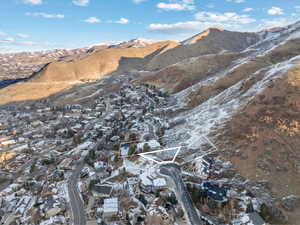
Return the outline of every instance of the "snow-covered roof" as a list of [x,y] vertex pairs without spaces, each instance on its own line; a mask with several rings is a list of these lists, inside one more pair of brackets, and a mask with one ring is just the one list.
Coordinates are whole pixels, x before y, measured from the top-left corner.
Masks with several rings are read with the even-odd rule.
[[167,185],[166,180],[163,178],[160,178],[153,180],[153,183],[154,187],[163,187]]
[[148,144],[151,149],[155,149],[160,147],[161,146],[159,142],[155,140],[150,140],[150,141],[139,143],[137,146],[138,149],[143,149],[144,145],[147,144]]
[[127,156],[129,152],[129,145],[124,145],[120,148],[121,156]]
[[109,198],[104,200],[103,212],[106,213],[117,213],[119,210],[118,198]]

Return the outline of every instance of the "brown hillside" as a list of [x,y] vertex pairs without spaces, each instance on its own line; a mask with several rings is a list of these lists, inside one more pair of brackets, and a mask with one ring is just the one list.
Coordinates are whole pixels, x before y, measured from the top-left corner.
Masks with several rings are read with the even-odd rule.
[[196,43],[201,39],[211,34],[211,32],[214,32],[215,30],[223,32],[224,30],[220,28],[216,27],[212,28],[206,30],[201,33],[194,36],[189,39],[186,40],[181,43],[184,44],[194,44]]
[[157,72],[144,73],[145,77],[143,81],[168,89],[171,92],[177,92],[182,90],[200,81],[205,79],[218,72],[223,70],[230,65],[233,61],[242,56],[242,53],[227,53],[220,55],[214,55],[216,54],[202,56],[189,59],[185,60],[181,62],[170,66]]
[[[211,28],[211,29],[193,37],[192,36],[191,44],[183,44],[153,58],[146,67],[146,70],[158,70],[186,59],[192,57],[197,57],[202,55],[211,54],[215,54],[220,52],[224,50],[235,52],[240,51],[257,42],[260,39],[256,33],[245,33],[225,31],[215,28]],[[185,43],[186,41],[182,42]]]
[[[240,149],[240,152],[227,152],[226,157],[231,160],[242,175],[248,178],[256,180],[265,180],[269,182],[276,197],[281,198],[292,193],[300,196],[300,97],[300,61],[297,68],[291,71],[282,78],[274,82],[262,93],[253,100],[245,109],[235,116],[227,124],[221,136],[224,149]],[[288,213],[290,224],[298,224],[300,217],[300,210]]]
[[60,82],[82,80],[96,80],[101,78],[102,76],[116,71],[120,65],[120,62],[123,57],[132,58],[143,58],[147,56],[160,49],[162,50],[165,48],[176,47],[179,43],[168,41],[163,42],[158,42],[144,47],[138,48],[119,48],[107,49],[93,54],[85,58],[75,62],[55,62],[50,64],[44,69],[36,76],[32,80],[32,82]]
[[94,53],[78,61],[70,62],[61,61],[52,63],[47,66],[39,73],[27,82],[21,82],[19,83],[0,90],[0,104],[5,104],[10,102],[30,100],[44,98],[70,88],[81,80],[99,80],[105,75],[121,69],[124,70],[130,70],[135,68],[139,68],[156,54],[171,48],[176,47],[179,43],[168,41],[159,42],[138,48],[118,48],[108,49]]
[[[197,106],[211,97],[216,95],[220,93],[227,88],[248,77],[259,70],[266,67],[289,59],[300,54],[300,39],[296,39],[288,42],[287,43],[276,48],[267,55],[258,57],[238,67],[219,80],[211,86],[205,86],[194,92],[189,96],[190,101],[189,105],[192,107]],[[243,91],[247,91],[247,90],[256,80],[251,80],[244,83],[243,86]],[[265,74],[265,71],[262,71],[258,77],[258,79],[262,79]]]
[[71,88],[74,84],[67,82],[58,82],[56,83],[52,82],[48,83],[24,82],[26,83],[21,82],[20,83],[14,84],[2,89],[0,89],[0,105],[12,102],[16,102],[30,100],[34,100],[44,98],[64,90]]
[[[145,75],[143,81],[154,84],[167,89],[171,92],[177,92],[193,85],[200,81],[220,72],[224,71],[232,66],[233,61],[239,58],[247,56],[250,52],[245,53],[232,53],[214,54],[191,58],[170,66],[157,72],[141,73]],[[212,85],[210,86],[205,86],[194,92],[193,91],[189,97],[190,101],[189,106],[194,107],[205,101],[211,97],[216,95],[240,81],[246,78],[261,69],[269,66],[289,59],[300,54],[300,39],[294,39],[274,49],[269,53],[264,56],[260,56],[243,64],[242,64],[231,71]],[[244,91],[245,91],[257,80],[251,80],[243,85]],[[262,71],[260,78],[264,77],[264,71]]]

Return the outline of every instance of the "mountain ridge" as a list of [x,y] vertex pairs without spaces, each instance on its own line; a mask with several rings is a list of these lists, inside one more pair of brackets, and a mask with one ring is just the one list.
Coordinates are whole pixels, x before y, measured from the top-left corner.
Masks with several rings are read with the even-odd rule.
[[[141,75],[145,81],[154,81],[157,76],[159,85],[163,87],[163,83],[159,80],[164,78],[163,72],[171,78],[166,79],[168,85],[172,85],[171,91],[179,91],[206,77],[231,64],[233,60],[238,60],[238,58],[243,56],[246,61],[249,57],[255,58],[257,53],[256,49],[265,49],[263,55],[268,51],[272,51],[278,44],[282,44],[290,38],[294,33],[297,34],[299,23],[295,23],[284,28],[279,31],[247,32],[235,32],[223,30],[219,28],[210,28],[180,43],[168,41],[164,42],[154,42],[141,39],[135,39],[112,46],[109,43],[105,48],[93,49],[88,52],[85,48],[85,52],[69,56],[64,56],[58,61],[46,64],[27,81],[18,85],[33,86],[25,89],[26,93],[22,94],[22,87],[19,95],[7,94],[15,91],[13,86],[6,90],[3,90],[4,96],[11,96],[2,98],[7,99],[24,100],[33,92],[34,99],[38,97],[38,90],[33,91],[39,84],[44,83],[45,88],[52,91],[43,93],[40,97],[45,97],[58,91],[68,88],[77,83],[88,81],[95,81],[108,74],[136,73]],[[178,81],[173,82],[171,74],[178,74]],[[193,43],[186,45],[187,40],[192,40]],[[205,75],[202,79],[198,71]],[[186,73],[190,74],[189,76],[179,75]]]

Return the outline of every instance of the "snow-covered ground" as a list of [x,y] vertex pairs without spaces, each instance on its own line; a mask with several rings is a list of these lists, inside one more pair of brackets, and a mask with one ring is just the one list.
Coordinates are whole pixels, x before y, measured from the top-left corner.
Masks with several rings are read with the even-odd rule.
[[[249,90],[244,93],[241,92],[240,89],[243,83],[258,76],[260,71],[253,74],[246,79],[237,83],[216,96],[211,98],[197,107],[187,112],[181,114],[174,119],[184,118],[187,122],[172,129],[169,133],[177,133],[176,138],[174,138],[174,142],[180,143],[185,142],[189,148],[196,148],[200,147],[199,137],[203,136],[210,136],[211,132],[222,127],[225,121],[232,117],[237,112],[241,109],[257,95],[265,89],[270,81],[279,78],[294,66],[295,61],[299,60],[300,56],[296,56],[288,60],[269,67],[264,69],[267,72],[264,78],[255,83]],[[177,99],[183,102],[186,97],[186,91],[177,94]],[[180,135],[186,139],[179,138]]]

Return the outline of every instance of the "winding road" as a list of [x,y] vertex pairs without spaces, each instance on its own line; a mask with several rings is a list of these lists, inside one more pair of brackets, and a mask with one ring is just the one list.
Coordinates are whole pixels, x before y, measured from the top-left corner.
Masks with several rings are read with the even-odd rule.
[[181,170],[179,166],[177,164],[173,163],[170,163],[166,164],[161,164],[159,168],[159,172],[161,176],[165,177],[169,181],[170,186],[169,188],[175,192],[176,197],[181,204],[186,216],[187,220],[188,221],[190,225],[204,225],[204,223],[200,218],[196,210],[189,193],[181,177]]
[[79,191],[77,183],[79,175],[82,170],[84,165],[84,161],[80,161],[79,163],[73,172],[71,176],[68,181],[68,190],[73,218],[73,224],[76,225],[85,225],[86,223],[86,215],[83,200],[82,200],[80,191]]

